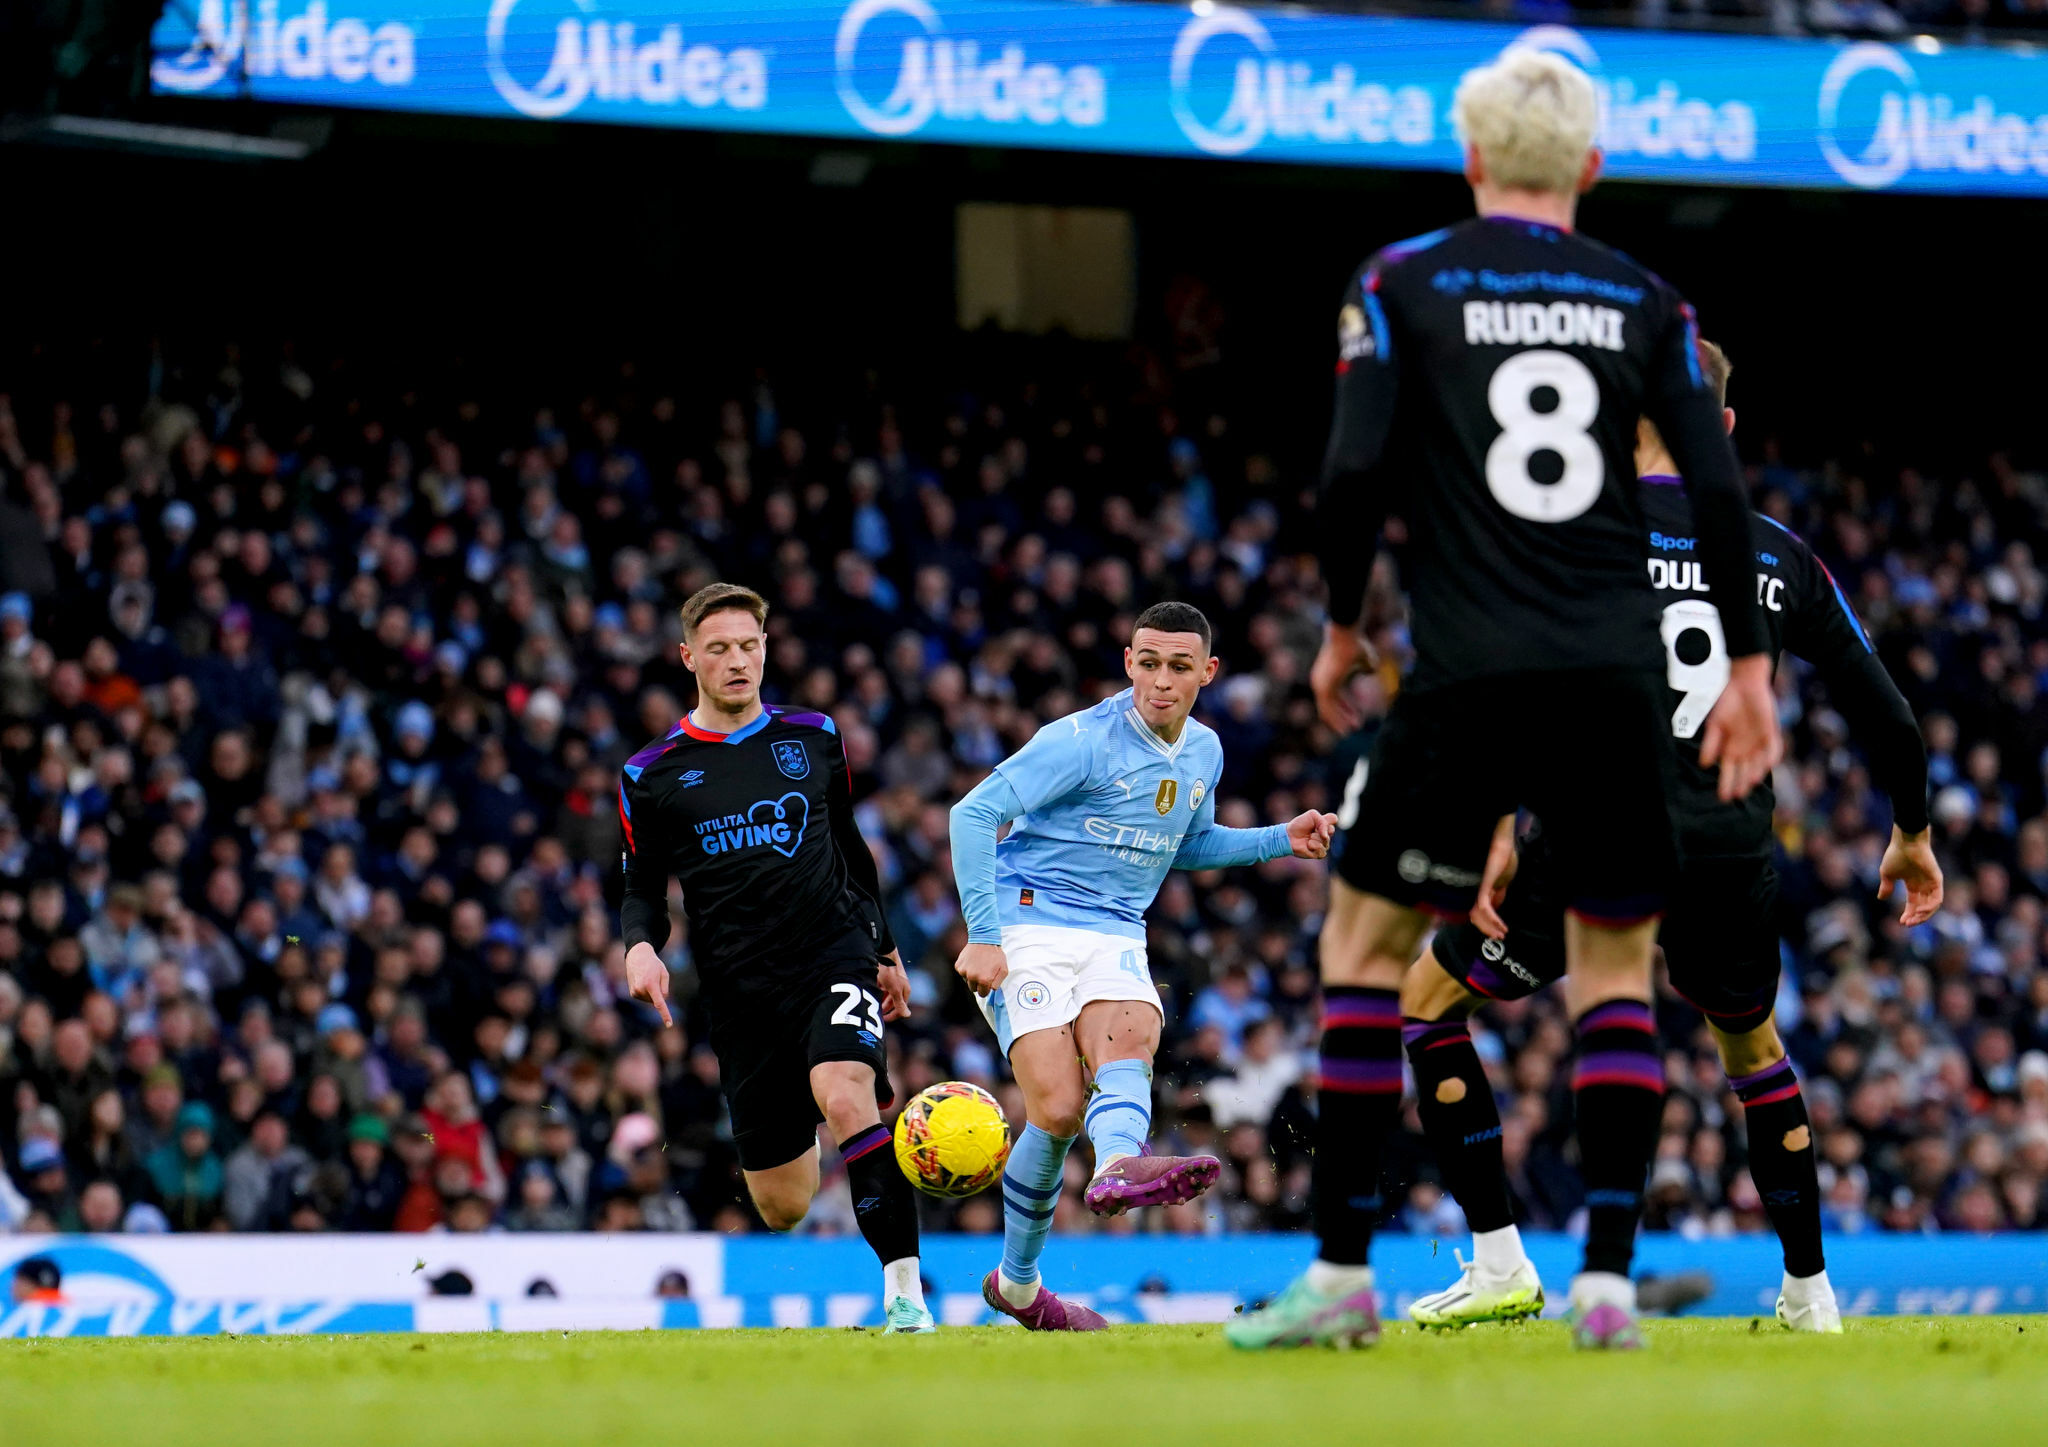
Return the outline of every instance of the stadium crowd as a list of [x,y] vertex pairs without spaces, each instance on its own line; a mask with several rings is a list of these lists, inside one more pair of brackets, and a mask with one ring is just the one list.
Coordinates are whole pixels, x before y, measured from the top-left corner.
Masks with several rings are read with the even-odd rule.
[[[1130,617],[1164,594],[1196,601],[1215,619],[1224,671],[1202,705],[1227,747],[1219,818],[1243,826],[1342,801],[1305,682],[1320,623],[1308,476],[1286,475],[1209,403],[1213,354],[1197,324],[1148,369],[1030,356],[950,395],[870,393],[836,410],[797,412],[765,377],[705,413],[639,379],[525,410],[356,382],[284,352],[163,364],[124,401],[89,393],[0,399],[0,1227],[22,1230],[749,1230],[680,920],[670,950],[681,1029],[624,998],[616,913],[618,765],[691,705],[673,605],[712,578],[744,580],[772,597],[769,695],[836,716],[915,990],[916,1018],[890,1035],[897,1098],[945,1077],[986,1081],[1020,1104],[950,963],[964,939],[947,859],[946,807],[1044,721],[1117,688]],[[1752,471],[1757,503],[1807,535],[1837,574],[1927,727],[1949,900],[1931,924],[1904,934],[1873,893],[1888,817],[1840,723],[1793,661],[1778,680],[1793,753],[1778,775],[1787,969],[1780,1016],[1811,1103],[1830,1226],[1843,1232],[2040,1229],[2048,1170],[2048,817],[2042,768],[2048,743],[2048,487],[1995,456],[1971,476],[1940,479],[1873,461],[1801,471],[1766,449]],[[1168,1024],[1157,1084],[1161,1136],[1226,1158],[1224,1183],[1202,1203],[1098,1224],[1078,1203],[1087,1160],[1077,1151],[1057,1222],[1065,1230],[1293,1229],[1306,1223],[1323,866],[1293,860],[1168,882],[1152,914],[1150,954]],[[1666,995],[1669,1091],[1649,1226],[1710,1234],[1766,1230],[1735,1109],[1698,1016]],[[1527,1226],[1569,1228],[1579,1207],[1561,1001],[1490,1009],[1476,1034],[1504,1104],[1506,1157]],[[1457,1230],[1411,1119],[1389,1171],[1389,1214],[1410,1230]],[[1372,609],[1385,668],[1362,691],[1385,700],[1403,654],[1395,523]],[[997,1203],[927,1204],[929,1229],[997,1230]],[[851,1230],[844,1188],[823,1195],[805,1230]]]

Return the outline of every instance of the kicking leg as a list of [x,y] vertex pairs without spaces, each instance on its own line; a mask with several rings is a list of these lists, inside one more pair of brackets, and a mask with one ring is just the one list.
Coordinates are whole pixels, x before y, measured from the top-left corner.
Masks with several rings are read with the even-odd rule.
[[1733,1034],[1710,1022],[1731,1087],[1743,1103],[1749,1146],[1749,1170],[1784,1253],[1784,1281],[1777,1307],[1778,1319],[1792,1330],[1832,1333],[1842,1332],[1840,1312],[1826,1274],[1822,1244],[1818,1173],[1808,1114],[1798,1080],[1771,1018],[1750,1030]]
[[1577,1026],[1578,1052],[1573,1084],[1583,1179],[1587,1190],[1588,1230],[1583,1269],[1571,1288],[1576,1341],[1587,1346],[1630,1348],[1642,1345],[1630,1272],[1646,1177],[1661,1120],[1664,1086],[1661,1054],[1651,1007],[1650,953],[1657,927],[1655,919],[1622,926],[1599,924],[1571,912],[1566,918],[1567,1000]]
[[1541,1283],[1525,1253],[1514,1218],[1501,1151],[1501,1122],[1493,1091],[1471,1039],[1466,1019],[1482,998],[1444,968],[1431,946],[1410,969],[1402,985],[1403,1040],[1415,1080],[1419,1116],[1448,1190],[1459,1203],[1474,1234],[1474,1260],[1462,1265],[1460,1281],[1445,1290],[1417,1299],[1409,1309],[1410,1318],[1427,1327],[1451,1327],[1496,1320],[1513,1320],[1541,1313],[1543,1302]]
[[1017,1036],[1009,1053],[1012,1070],[1025,1097],[1027,1122],[1012,1148],[1003,1173],[1004,1245],[1001,1265],[983,1281],[983,1296],[990,1306],[1035,1330],[1094,1330],[1107,1322],[1089,1308],[1063,1302],[1041,1285],[1038,1262],[1051,1228],[1063,1184],[1066,1155],[1080,1129],[1086,1088],[1071,1026],[1062,1025]]
[[1204,1193],[1218,1178],[1222,1166],[1214,1156],[1166,1157],[1144,1155],[1152,1117],[1152,1065],[1160,1038],[1162,1016],[1156,1005],[1143,1001],[1104,999],[1085,1004],[1075,1022],[1075,1039],[1094,1080],[1095,1091],[1086,1108],[1085,1123],[1096,1158],[1096,1172],[1086,1192],[1087,1205],[1099,1215],[1113,1216],[1138,1207],[1184,1203]]
[[1243,1348],[1331,1344],[1370,1344],[1380,1335],[1368,1251],[1382,1206],[1379,1178],[1384,1143],[1398,1122],[1402,1090],[1399,986],[1428,926],[1425,915],[1334,878],[1320,942],[1324,1003],[1313,1194],[1318,1253],[1307,1274],[1264,1309],[1244,1314],[1226,1327],[1226,1338]]
[[[894,1160],[889,1129],[880,1122],[874,1068],[863,1061],[829,1060],[810,1067],[810,1084],[819,1108],[841,1149],[859,1230],[884,1267],[886,1329],[891,1332],[924,1332],[936,1328],[923,1296],[919,1265],[918,1223],[913,1189]],[[811,1185],[816,1190],[816,1161],[811,1165]]]
[[744,1181],[755,1208],[771,1231],[786,1232],[801,1224],[818,1189],[820,1178],[818,1151],[814,1141],[801,1155],[779,1166],[761,1170],[743,1170]]

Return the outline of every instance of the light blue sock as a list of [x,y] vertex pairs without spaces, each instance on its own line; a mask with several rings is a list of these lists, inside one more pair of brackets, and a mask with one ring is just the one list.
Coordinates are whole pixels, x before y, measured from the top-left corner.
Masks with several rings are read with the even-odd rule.
[[1028,1122],[1009,1154],[1003,1173],[1004,1217],[1004,1247],[1000,1274],[1008,1281],[1029,1285],[1039,1280],[1038,1260],[1051,1229],[1063,1181],[1064,1163],[1074,1137],[1055,1137]]
[[1123,1059],[1104,1063],[1095,1072],[1096,1093],[1091,1097],[1084,1124],[1095,1152],[1098,1171],[1116,1157],[1142,1155],[1148,1137],[1151,1117],[1151,1067],[1138,1059]]

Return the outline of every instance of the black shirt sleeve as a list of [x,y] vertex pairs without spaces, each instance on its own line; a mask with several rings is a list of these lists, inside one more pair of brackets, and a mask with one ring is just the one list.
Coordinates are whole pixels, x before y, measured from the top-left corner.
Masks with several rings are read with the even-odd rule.
[[621,912],[622,939],[629,950],[644,941],[661,950],[669,940],[671,929],[668,903],[670,856],[659,835],[659,816],[639,781],[621,773],[620,802],[623,868],[625,881]]
[[1333,421],[1321,478],[1316,520],[1319,537],[1319,561],[1328,587],[1330,620],[1341,626],[1355,626],[1361,617],[1382,524],[1390,508],[1391,479],[1385,464],[1398,387],[1392,330],[1379,297],[1377,264],[1366,267],[1348,286],[1339,318],[1339,347]]
[[880,955],[888,955],[898,949],[881,903],[882,891],[873,854],[859,828],[853,812],[850,768],[840,736],[832,734],[828,754],[829,775],[827,801],[832,834],[854,889],[862,898],[862,911]]
[[1704,382],[1697,353],[1698,334],[1691,307],[1671,294],[1669,314],[1652,358],[1653,373],[1645,393],[1644,409],[1661,434],[1682,476],[1694,516],[1704,579],[1718,608],[1729,657],[1741,658],[1769,651],[1770,644],[1753,588],[1748,507],[1739,468],[1725,430],[1720,403]]
[[1873,779],[1891,801],[1895,825],[1907,834],[1917,834],[1928,828],[1928,773],[1924,739],[1911,708],[1874,651],[1863,628],[1826,568],[1804,543],[1787,535],[1797,554],[1803,581],[1787,612],[1785,638],[1786,648],[1815,665],[1833,703],[1869,762]]

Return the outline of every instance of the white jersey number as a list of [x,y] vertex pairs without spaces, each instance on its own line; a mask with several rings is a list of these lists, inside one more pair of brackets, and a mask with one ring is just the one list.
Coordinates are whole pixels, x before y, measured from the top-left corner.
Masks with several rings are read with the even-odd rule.
[[[845,998],[830,1017],[829,1023],[864,1029],[880,1037],[884,1029],[880,1004],[872,993],[850,983],[836,982],[830,988]],[[866,1018],[862,1020],[859,1010],[864,1003]]]
[[[1688,599],[1670,603],[1663,612],[1660,627],[1667,654],[1667,680],[1670,687],[1683,694],[1671,721],[1674,736],[1683,740],[1695,736],[1729,681],[1731,669],[1719,612],[1710,601]],[[1697,662],[1685,663],[1679,655],[1678,642],[1685,633],[1696,630],[1704,634],[1708,644],[1707,656]]]
[[1338,813],[1338,829],[1349,831],[1357,822],[1363,790],[1367,780],[1369,764],[1366,758],[1360,757],[1348,777]]
[[[1599,416],[1599,386],[1589,369],[1573,355],[1555,350],[1533,350],[1517,354],[1501,364],[1488,385],[1488,404],[1502,431],[1487,450],[1486,475],[1491,494],[1511,514],[1532,522],[1559,523],[1580,516],[1598,501],[1604,480],[1604,459],[1588,430]],[[1563,474],[1553,484],[1541,484],[1530,476],[1529,463],[1536,452],[1548,450],[1563,459]],[[1537,412],[1532,404],[1536,391],[1551,388],[1558,402],[1550,412]]]

